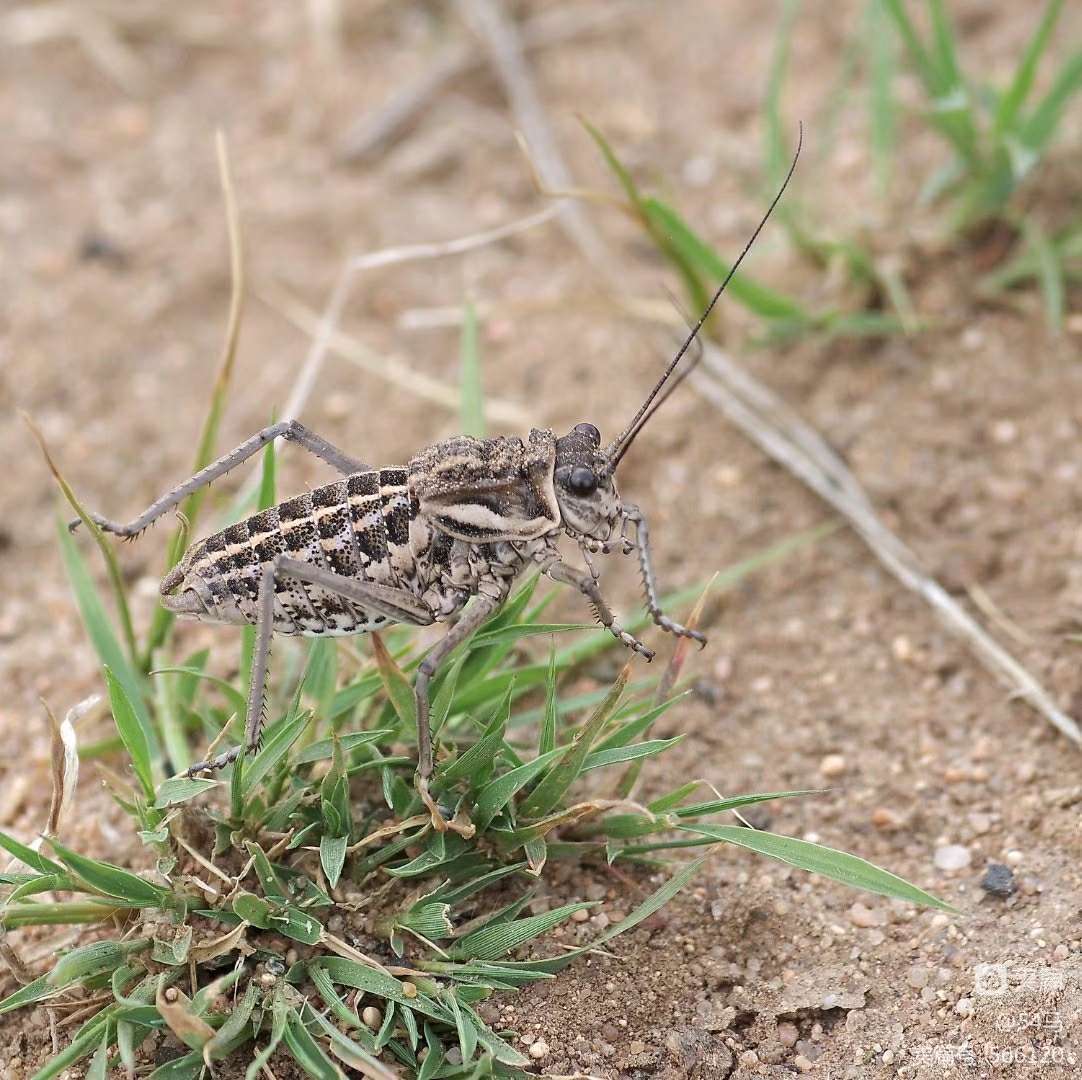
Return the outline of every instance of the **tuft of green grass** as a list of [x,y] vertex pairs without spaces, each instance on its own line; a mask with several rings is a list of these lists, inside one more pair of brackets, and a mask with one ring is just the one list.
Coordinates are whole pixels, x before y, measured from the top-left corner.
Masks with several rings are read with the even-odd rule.
[[[601,132],[584,119],[583,123],[624,192],[626,202],[624,209],[638,221],[658,251],[674,266],[684,286],[692,311],[705,311],[714,288],[727,276],[730,266],[710,244],[697,234],[677,210],[657,196],[644,194]],[[903,329],[902,320],[888,313],[870,310],[852,312],[836,309],[813,309],[789,295],[758,282],[742,269],[729,280],[727,295],[764,323],[766,341],[773,343],[817,332],[832,337],[882,336]],[[878,276],[869,259],[854,246],[816,240],[798,224],[798,215],[782,212],[782,218],[796,244],[822,262],[843,255],[869,280]]]
[[1052,237],[1031,212],[1018,209],[1016,193],[1035,172],[1057,138],[1065,112],[1082,87],[1082,49],[1075,49],[1066,57],[1041,96],[1033,98],[1040,66],[1047,54],[1064,6],[1062,0],[1048,0],[1006,86],[991,86],[963,69],[956,33],[943,0],[925,0],[925,14],[930,29],[923,35],[913,20],[911,6],[899,0],[873,0],[882,5],[923,88],[928,104],[925,119],[950,147],[952,157],[925,183],[924,200],[948,200],[952,228],[973,232],[997,223],[1011,228],[1018,237],[1017,252],[1006,265],[980,281],[980,292],[995,296],[1027,279],[1037,283],[1043,297],[1046,324],[1056,334],[1063,326],[1065,281],[1077,274],[1077,224],[1070,225],[1057,237]]
[[953,202],[953,223],[960,228],[971,228],[995,219],[1010,219],[1010,201],[1021,183],[1033,172],[1056,138],[1065,110],[1082,87],[1082,48],[1071,53],[1053,76],[1046,92],[1034,102],[1032,97],[1041,61],[1046,55],[1063,8],[1063,0],[1048,0],[1006,86],[991,86],[963,70],[956,32],[943,0],[926,0],[924,7],[929,29],[923,33],[914,21],[912,5],[900,0],[879,0],[892,23],[928,100],[924,118],[951,148],[951,160],[927,183],[927,197],[949,196]]
[[[724,816],[748,804],[815,794],[779,791],[695,802],[696,782],[686,783],[641,805],[619,790],[626,769],[651,765],[681,741],[651,737],[651,726],[684,698],[677,662],[661,679],[663,702],[652,679],[634,678],[630,664],[609,687],[575,696],[561,686],[587,660],[617,645],[603,630],[543,620],[548,606],[533,577],[455,654],[434,681],[433,694],[441,751],[431,789],[447,811],[467,812],[478,829],[474,838],[434,832],[413,788],[411,672],[421,656],[408,633],[395,629],[374,640],[373,656],[336,664],[324,641],[309,645],[305,664],[284,664],[261,749],[214,779],[169,776],[162,725],[167,711],[176,737],[199,744],[231,723],[243,700],[242,677],[226,681],[210,673],[207,653],[184,657],[139,680],[136,690],[159,737],[148,739],[126,686],[108,666],[103,672],[129,777],[114,782],[114,795],[146,849],[151,870],[140,873],[79,853],[52,839],[41,853],[0,832],[0,846],[19,861],[3,878],[0,926],[99,924],[98,939],[62,954],[47,973],[0,1001],[0,1014],[36,1003],[61,1004],[90,993],[99,1005],[33,1080],[51,1080],[79,1061],[96,1077],[139,1064],[139,1047],[152,1031],[172,1030],[188,1048],[149,1074],[156,1080],[199,1080],[219,1061],[238,1054],[254,1078],[271,1053],[282,1050],[309,1076],[333,1078],[352,1068],[369,1077],[524,1077],[529,1064],[509,1032],[492,1030],[475,1008],[485,998],[549,978],[650,916],[693,878],[703,863],[680,861],[681,849],[732,843],[849,885],[920,904],[947,907],[933,896],[850,854],[725,822]],[[529,914],[545,866],[566,859],[645,864],[664,872],[663,882],[625,919],[590,941],[554,952],[544,935],[590,904],[575,902]],[[727,587],[825,535],[821,529],[784,542],[716,578],[713,589]],[[94,587],[80,550],[72,545],[66,555],[79,587]],[[367,1025],[361,1015],[369,1005],[379,1010],[379,1024]],[[167,710],[153,684],[170,680]],[[670,599],[679,609],[700,589]],[[273,478],[272,457],[266,457],[263,478]]]
[[[338,1080],[349,1070],[376,1080],[529,1076],[530,1061],[515,1045],[514,1032],[493,1030],[476,1009],[482,1000],[546,979],[650,917],[695,877],[704,859],[683,860],[682,849],[733,844],[860,889],[944,909],[943,901],[860,858],[794,838],[737,827],[723,817],[744,805],[813,794],[777,791],[695,801],[700,781],[685,782],[643,804],[631,797],[644,771],[682,739],[651,737],[654,723],[683,700],[687,642],[677,643],[668,669],[653,679],[629,663],[610,686],[566,688],[586,663],[619,645],[600,628],[545,620],[551,596],[537,599],[538,576],[530,577],[444,665],[431,686],[433,730],[440,748],[430,790],[447,815],[468,815],[476,833],[436,832],[413,786],[415,722],[411,675],[423,655],[411,630],[395,627],[372,637],[370,654],[329,641],[280,642],[261,747],[212,778],[186,778],[182,768],[211,741],[241,737],[252,636],[242,635],[240,674],[224,677],[206,649],[187,655],[158,619],[125,650],[79,546],[63,528],[59,540],[80,613],[100,658],[117,738],[95,744],[93,754],[122,753],[123,772],[109,774],[111,793],[147,854],[141,873],[77,851],[52,836],[41,852],[0,831],[0,847],[16,861],[0,875],[0,930],[65,924],[93,926],[93,938],[60,953],[48,970],[0,1001],[0,1015],[35,1004],[81,1008],[81,1023],[31,1080],[53,1080],[81,1062],[92,1079],[145,1068],[139,1050],[151,1033],[169,1030],[187,1048],[149,1073],[150,1080],[203,1080],[226,1057],[247,1063],[245,1077],[255,1080],[275,1053],[284,1053],[305,1076]],[[555,950],[545,935],[592,904],[575,901],[534,912],[546,866],[557,861],[642,864],[662,873],[662,883],[627,916],[590,941]],[[691,589],[664,599],[672,611],[702,600],[832,533],[830,525],[784,539]],[[463,416],[483,416],[475,331],[468,318],[463,340]],[[745,301],[791,314],[790,301],[744,280]],[[260,506],[276,499],[276,455],[269,445],[263,455]],[[123,621],[128,597],[107,546],[116,617]],[[199,457],[209,450],[224,394],[223,379],[205,428]],[[646,201],[654,225],[669,221],[663,204]],[[645,611],[625,624],[634,633],[650,625]],[[60,488],[85,520],[72,490],[56,472]],[[685,260],[695,245],[682,238],[674,250]],[[132,660],[154,656],[156,670]]]

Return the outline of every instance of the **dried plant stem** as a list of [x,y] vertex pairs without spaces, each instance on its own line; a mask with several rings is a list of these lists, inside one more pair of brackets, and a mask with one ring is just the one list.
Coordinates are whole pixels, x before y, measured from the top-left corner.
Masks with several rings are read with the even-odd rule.
[[[458,410],[460,394],[457,387],[434,378],[414,368],[403,358],[395,354],[377,353],[353,336],[334,330],[327,342],[330,352],[400,389],[452,411]],[[275,296],[267,301],[293,325],[303,332],[314,335],[319,333],[319,314],[294,298],[275,289]],[[510,401],[489,397],[484,402],[486,416],[496,422],[519,428],[529,425],[529,415],[525,409]]]
[[[312,340],[279,420],[286,421],[298,418],[310,398],[326,358],[339,334],[338,327],[358,275],[367,271],[404,263],[459,255],[526,231],[553,219],[559,211],[559,206],[549,206],[538,212],[494,228],[473,233],[447,241],[396,246],[349,257],[340,270],[333,288],[315,327],[311,328]],[[242,504],[253,496],[260,482],[256,473],[242,487],[237,501]],[[413,390],[423,382],[411,369],[391,364],[375,373],[387,376],[387,372],[397,367],[399,374],[408,373]],[[438,383],[441,401],[445,392]],[[380,358],[380,364],[386,363],[386,358]],[[298,304],[291,307],[297,312]]]
[[1077,723],[1060,709],[1042,685],[924,570],[916,554],[881,522],[855,476],[816,431],[759,381],[741,369],[715,345],[706,343],[701,370],[692,376],[692,384],[765,452],[823,498],[844,517],[882,563],[905,586],[925,599],[950,631],[963,639],[983,665],[1077,745],[1082,743],[1082,734]]
[[[485,60],[485,51],[470,41],[463,41],[448,47],[430,63],[419,77],[396,90],[378,109],[363,116],[350,128],[340,142],[339,155],[343,161],[358,162],[370,157],[401,133],[439,94],[448,83],[482,65]],[[537,14],[524,22],[521,33],[522,47],[534,48],[555,44],[614,22],[646,7],[642,0],[624,0],[590,5],[576,4]]]
[[[518,27],[506,14],[499,0],[456,0],[456,6],[462,18],[480,38],[488,54],[490,64],[502,84],[517,126],[529,147],[538,179],[549,190],[575,190],[572,176],[563,159],[525,57],[523,39]],[[560,211],[559,223],[571,241],[593,266],[611,280],[614,272],[605,245],[581,206],[570,199],[558,204]]]
[[[220,181],[225,207],[230,259],[230,302],[225,335],[209,408],[200,436],[193,471],[197,472],[213,459],[218,433],[235,364],[246,291],[243,243],[238,209],[225,134],[218,130],[215,139]],[[182,557],[189,529],[196,523],[206,489],[194,492],[183,505],[180,527],[175,531],[170,543],[166,572]],[[155,610],[142,663],[144,670],[150,670],[154,653],[164,640],[173,617],[160,605]]]

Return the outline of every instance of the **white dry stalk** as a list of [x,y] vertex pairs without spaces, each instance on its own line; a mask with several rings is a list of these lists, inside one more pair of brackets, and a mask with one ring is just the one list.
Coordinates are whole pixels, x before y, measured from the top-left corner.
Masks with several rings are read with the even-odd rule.
[[[550,220],[559,212],[559,205],[552,205],[538,212],[494,228],[473,233],[448,241],[396,246],[350,257],[343,265],[316,327],[306,356],[279,420],[286,421],[298,418],[310,398],[326,358],[338,333],[338,327],[357,276],[364,272],[404,263],[459,255],[491,244],[526,231]],[[242,486],[236,504],[241,505],[254,496],[260,482],[259,474],[255,474]]]
[[74,39],[94,63],[126,93],[138,97],[145,92],[148,81],[146,68],[136,51],[129,47],[118,30],[120,19],[109,12],[83,4],[48,3],[21,6],[8,11],[0,22],[0,37],[13,46],[30,46],[59,39]]
[[858,480],[822,437],[771,391],[738,366],[715,345],[705,342],[702,366],[690,379],[700,394],[716,406],[759,447],[836,509],[849,523],[885,567],[906,587],[922,597],[951,632],[963,639],[983,665],[1077,745],[1082,743],[1082,732],[1074,719],[1064,713],[1036,678],[989,634],[922,566],[917,555],[880,521]]
[[[339,156],[343,161],[354,162],[367,158],[398,134],[427,108],[450,81],[482,65],[486,53],[472,41],[462,41],[449,46],[429,62],[419,77],[395,90],[379,108],[362,116],[349,130],[340,143]],[[617,21],[647,7],[643,0],[608,1],[600,4],[568,4],[550,11],[544,11],[525,19],[521,33],[523,47],[531,48],[552,45]]]
[[[459,388],[419,371],[400,355],[378,352],[351,335],[336,329],[328,340],[329,351],[364,371],[420,398],[452,411],[459,410]],[[305,334],[316,335],[319,330],[320,315],[297,299],[275,289],[275,295],[266,300],[294,326]],[[528,411],[511,401],[487,396],[484,405],[486,417],[494,422],[518,429],[528,427],[530,420]]]
[[[99,704],[101,700],[100,695],[90,695],[69,709],[62,722],[58,722],[48,705],[42,700],[50,731],[52,791],[46,825],[43,831],[27,845],[33,850],[39,851],[45,838],[58,835],[62,823],[73,802],[78,780],[79,762],[75,723]],[[5,866],[5,871],[21,864],[21,860],[11,857]]]
[[[564,161],[524,54],[523,38],[515,22],[507,16],[499,0],[456,0],[456,7],[464,21],[474,30],[486,48],[491,66],[502,84],[517,126],[529,146],[538,177],[547,189],[559,191],[574,188],[571,173]],[[611,281],[615,280],[614,268],[603,241],[580,205],[566,198],[560,206],[559,223],[568,237],[591,264]]]

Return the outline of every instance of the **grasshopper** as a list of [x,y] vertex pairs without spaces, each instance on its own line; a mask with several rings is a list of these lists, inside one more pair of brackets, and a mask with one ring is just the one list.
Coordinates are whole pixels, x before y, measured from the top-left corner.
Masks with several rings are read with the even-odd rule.
[[[638,556],[647,608],[661,630],[705,644],[705,636],[665,616],[658,601],[646,518],[637,506],[620,498],[615,482],[615,470],[647,422],[694,366],[695,356],[676,373],[727,285],[777,205],[793,173],[800,144],[783,184],[725,279],[630,423],[605,447],[594,424],[580,422],[562,437],[547,429],[532,429],[526,439],[453,437],[424,448],[403,467],[374,468],[350,456],[293,419],[270,425],[162,496],[135,519],[124,523],[93,515],[100,528],[119,537],[133,538],[195,491],[225,475],[279,437],[299,445],[338,471],[343,478],[271,507],[193,544],[160,583],[161,604],[181,618],[256,627],[243,745],[190,767],[189,774],[220,769],[259,745],[272,634],[332,637],[363,634],[394,623],[421,626],[450,621],[449,629],[420,661],[415,680],[418,756],[415,785],[436,829],[472,834],[473,826],[459,815],[448,821],[428,788],[435,764],[429,718],[429,684],[443,661],[504,603],[518,574],[533,564],[550,578],[580,590],[600,623],[624,645],[649,660],[653,651],[619,625],[602,594],[591,556],[615,551]],[[588,571],[565,563],[558,544],[564,534],[578,544]]]

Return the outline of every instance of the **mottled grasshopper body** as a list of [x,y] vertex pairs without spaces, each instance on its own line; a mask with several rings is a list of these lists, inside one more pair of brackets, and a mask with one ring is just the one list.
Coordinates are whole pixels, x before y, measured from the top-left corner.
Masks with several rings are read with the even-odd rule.
[[[575,586],[589,600],[600,623],[628,647],[650,659],[653,652],[617,624],[601,593],[589,556],[614,550],[638,554],[648,609],[661,629],[706,643],[702,635],[665,617],[658,604],[645,519],[638,508],[621,500],[613,480],[617,466],[639,432],[695,361],[676,371],[727,283],[727,277],[630,424],[604,448],[597,427],[583,422],[561,437],[549,430],[532,429],[527,439],[454,437],[425,448],[404,467],[376,469],[353,459],[295,421],[270,426],[162,497],[129,524],[95,518],[103,530],[132,538],[194,491],[225,474],[279,436],[297,443],[340,471],[344,478],[272,507],[194,544],[161,584],[162,604],[180,617],[257,627],[244,745],[191,767],[192,772],[223,767],[259,742],[271,634],[327,636],[362,634],[391,623],[425,625],[456,619],[418,665],[415,687],[418,736],[417,787],[436,827],[473,831],[469,823],[447,821],[427,789],[434,763],[429,724],[429,682],[443,660],[506,600],[515,577],[532,564],[552,579]],[[564,562],[557,543],[564,534],[576,542],[590,570],[582,572]],[[784,184],[732,269],[740,264],[784,190]]]

